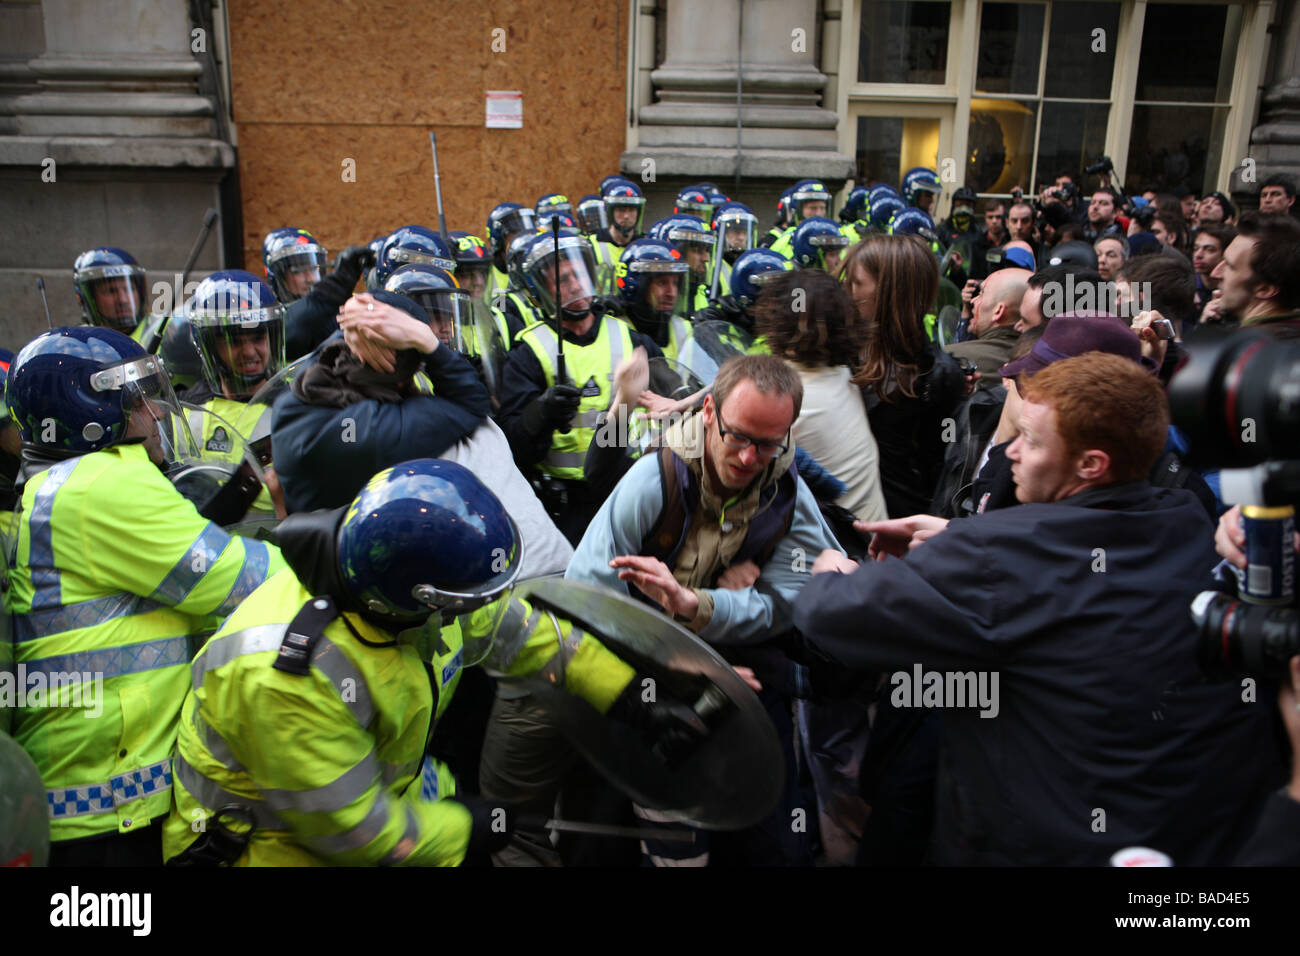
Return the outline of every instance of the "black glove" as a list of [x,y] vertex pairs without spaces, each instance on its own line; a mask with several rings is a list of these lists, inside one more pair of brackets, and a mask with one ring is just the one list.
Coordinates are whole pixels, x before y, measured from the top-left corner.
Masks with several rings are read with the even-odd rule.
[[466,855],[485,852],[490,853],[499,851],[507,847],[515,827],[517,811],[513,806],[503,801],[467,796],[458,800],[471,812],[472,824]]
[[367,246],[355,245],[345,248],[336,258],[333,269],[333,275],[339,278],[350,290],[356,285],[365,270],[376,264],[376,254]]
[[525,429],[531,433],[539,435],[568,425],[577,411],[582,398],[580,390],[571,383],[563,382],[551,386],[527,407],[523,413],[521,421]]
[[699,742],[709,735],[709,727],[702,718],[692,707],[673,697],[659,691],[657,684],[653,702],[642,699],[647,687],[647,676],[638,672],[608,710],[607,716],[636,728],[642,732],[644,741],[670,765],[677,763],[691,752]]

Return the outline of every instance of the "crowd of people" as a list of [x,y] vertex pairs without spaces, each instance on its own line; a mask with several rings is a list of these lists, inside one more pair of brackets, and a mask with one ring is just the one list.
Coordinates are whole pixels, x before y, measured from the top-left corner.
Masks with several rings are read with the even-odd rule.
[[1244,687],[1202,675],[1191,603],[1201,590],[1232,590],[1246,561],[1240,511],[1170,417],[1167,392],[1197,338],[1240,328],[1300,338],[1300,233],[1292,181],[1267,178],[1248,213],[1219,192],[1122,195],[1106,174],[1089,198],[1072,172],[1010,203],[957,188],[947,218],[935,221],[943,188],[934,170],[916,168],[892,185],[856,185],[833,220],[831,189],[810,178],[783,193],[772,228],[709,182],[681,189],[672,215],[647,226],[641,187],[618,175],[575,203],[559,193],[493,207],[482,235],[408,225],[330,256],[309,230],[282,227],[265,236],[262,275],[235,269],[209,274],[178,309],[151,314],[145,269],[125,250],[99,246],[75,260],[73,282],[86,324],[43,332],[8,357],[3,428],[5,607],[13,638],[0,642],[0,765],[34,767],[39,795],[0,829],[0,860],[34,852],[64,866],[145,865],[1103,865],[1125,847],[1150,847],[1181,865],[1300,862],[1300,656],[1285,680]]

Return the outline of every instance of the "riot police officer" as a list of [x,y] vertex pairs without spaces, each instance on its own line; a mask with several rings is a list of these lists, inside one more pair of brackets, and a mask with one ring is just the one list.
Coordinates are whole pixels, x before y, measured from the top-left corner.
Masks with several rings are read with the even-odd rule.
[[328,260],[327,250],[306,230],[287,227],[273,230],[263,239],[262,252],[266,281],[272,288],[280,302],[287,305],[304,297],[319,283]]
[[171,764],[181,706],[190,683],[189,659],[198,640],[283,564],[278,551],[264,543],[232,536],[204,518],[170,483],[160,467],[194,453],[193,444],[160,361],[123,334],[107,328],[57,328],[32,340],[15,359],[8,381],[8,402],[23,439],[22,498],[6,610],[14,614],[17,665],[32,686],[76,674],[81,680],[39,698],[31,694],[15,714],[14,737],[33,758],[43,778],[51,817],[52,862],[67,865],[147,865],[161,863],[158,824],[170,808]]
[[[582,481],[586,451],[594,439],[600,415],[608,410],[613,399],[613,371],[641,344],[651,356],[662,354],[657,344],[625,322],[605,313],[596,296],[594,256],[589,243],[575,230],[560,230],[558,240],[546,232],[531,240],[521,264],[522,275],[544,318],[520,333],[503,369],[498,422],[506,435],[516,461],[526,475],[537,474],[543,500],[565,537],[576,544],[602,500]],[[563,336],[564,374],[560,374],[558,328]]]
[[138,339],[144,327],[144,320],[148,314],[146,272],[130,253],[115,247],[100,247],[81,253],[74,262],[74,285],[84,320],[89,325],[111,328]]

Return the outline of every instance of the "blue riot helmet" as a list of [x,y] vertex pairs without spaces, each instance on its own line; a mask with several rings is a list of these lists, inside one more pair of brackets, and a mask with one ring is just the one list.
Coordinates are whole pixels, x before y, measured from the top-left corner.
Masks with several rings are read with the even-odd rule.
[[469,295],[459,287],[455,278],[444,270],[424,264],[411,264],[399,268],[384,284],[384,290],[405,296],[418,304],[428,313],[431,327],[442,343],[463,354],[466,352],[466,341],[473,322]]
[[374,277],[381,287],[396,269],[405,264],[427,264],[454,273],[456,267],[453,254],[441,235],[426,227],[417,225],[407,225],[393,232],[385,241],[379,253]]
[[472,297],[482,299],[486,293],[491,265],[491,258],[484,239],[465,231],[449,231],[448,236],[453,246],[452,252],[456,263],[455,282]]
[[577,210],[577,220],[582,231],[589,235],[597,233],[608,229],[610,223],[608,210],[603,199],[596,195],[587,195],[580,199]]
[[936,242],[938,238],[932,218],[926,213],[919,209],[909,207],[897,212],[893,217],[891,229],[891,235],[918,235],[928,243]]
[[251,273],[240,270],[228,270],[211,274],[202,281],[185,309],[194,343],[202,361],[205,379],[216,395],[239,400],[247,400],[262,383],[285,366],[285,309],[265,282]]
[[[564,320],[578,321],[588,315],[596,292],[594,278],[596,274],[594,252],[591,243],[575,229],[562,228],[555,238],[550,231],[539,232],[532,240],[524,253],[520,267],[525,287],[546,316],[553,318],[558,314]],[[557,269],[559,274],[559,289],[555,288]]]
[[760,248],[747,251],[736,260],[731,276],[731,293],[740,306],[747,311],[752,308],[758,297],[762,285],[778,273],[791,269],[791,262],[780,254],[767,249]]
[[741,253],[757,246],[758,218],[747,205],[733,200],[716,207],[711,228],[718,240],[715,246],[715,268],[719,256],[731,265]]
[[824,217],[814,217],[805,220],[796,227],[792,236],[792,260],[799,268],[818,268],[832,274],[837,273],[844,250],[849,244],[849,240],[831,219]]
[[574,209],[568,197],[560,193],[552,193],[541,196],[536,202],[535,209],[539,224],[544,213],[551,212],[559,212],[571,218],[574,216]]
[[902,198],[908,206],[915,207],[928,214],[933,207],[934,197],[943,190],[935,170],[923,167],[913,167],[904,175],[901,185]]
[[901,201],[901,197],[896,189],[887,184],[881,183],[873,186],[868,189],[868,200],[867,204],[868,214],[872,210],[877,202],[888,195]]
[[613,174],[603,178],[600,183],[598,189],[599,194],[603,197],[610,187],[617,183],[628,183],[633,181],[623,174]]
[[421,624],[434,612],[468,613],[498,598],[514,583],[522,563],[523,541],[515,524],[495,494],[462,465],[439,459],[417,459],[380,471],[365,486],[345,512],[337,532],[338,563],[344,583],[368,613],[412,627]]
[[792,215],[791,223],[795,225],[813,216],[826,216],[829,212],[832,195],[825,185],[819,180],[806,179],[797,183],[791,194],[790,206]]
[[[276,530],[283,556],[303,586],[316,597],[331,596],[341,610],[355,613],[396,634],[472,612],[507,594],[522,567],[523,543],[517,527],[496,496],[464,466],[440,459],[416,459],[382,470],[371,478],[347,507],[290,514]],[[491,648],[491,630],[464,644],[464,666],[479,662]]]
[[146,272],[129,253],[115,247],[101,247],[83,252],[74,262],[74,284],[85,322],[91,325],[114,329],[130,334],[148,314]]
[[904,203],[895,196],[884,195],[878,200],[871,203],[871,224],[880,231],[887,231],[890,221],[895,213],[902,211],[905,207]]
[[538,217],[536,230],[549,232],[552,220],[558,220],[561,229],[577,230],[577,223],[573,216],[558,210],[553,209],[543,211]]
[[489,215],[487,223],[487,235],[489,252],[497,261],[498,268],[503,267],[505,251],[511,239],[520,233],[531,231],[536,223],[536,215],[532,209],[513,202],[507,202],[496,205]]
[[513,238],[505,254],[506,269],[511,288],[527,292],[528,286],[524,279],[523,266],[524,257],[534,238],[541,233],[534,229],[519,234]]
[[844,205],[839,212],[840,221],[846,223],[852,223],[866,218],[867,214],[868,190],[865,186],[855,186],[849,193]]
[[705,190],[695,186],[691,186],[680,190],[675,201],[674,214],[687,214],[696,216],[704,220],[710,219],[712,210],[708,195]]
[[792,197],[795,187],[791,186],[782,192],[778,200],[775,226],[780,229],[784,229],[793,224],[793,214],[791,208]]
[[620,235],[630,237],[639,233],[641,229],[645,202],[641,189],[634,183],[625,180],[611,185],[602,195],[609,212],[612,227],[618,231]]
[[328,262],[326,249],[306,230],[286,227],[273,230],[263,239],[262,252],[266,280],[282,303],[287,304],[306,296],[321,279]]
[[650,324],[652,329],[662,328],[675,316],[685,317],[688,309],[687,294],[688,265],[679,252],[663,240],[645,238],[633,241],[623,251],[616,271],[618,294],[634,321]]
[[197,446],[190,434],[162,361],[123,333],[102,326],[60,327],[35,337],[15,356],[8,374],[6,395],[11,419],[17,425],[24,445],[52,457],[69,458],[123,443],[142,442],[156,464],[180,457],[197,457]]
[[678,251],[689,266],[690,272],[697,282],[702,281],[707,276],[715,242],[715,237],[706,224],[694,215],[675,215],[663,220],[659,238]]

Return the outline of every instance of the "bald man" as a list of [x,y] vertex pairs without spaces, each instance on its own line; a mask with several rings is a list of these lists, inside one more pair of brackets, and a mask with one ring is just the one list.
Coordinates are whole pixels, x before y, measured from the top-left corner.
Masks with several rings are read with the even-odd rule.
[[1020,306],[1031,271],[1019,268],[1004,268],[990,274],[984,281],[979,293],[972,301],[973,314],[970,323],[970,330],[976,337],[971,340],[944,346],[954,357],[970,359],[980,372],[979,388],[984,389],[1000,385],[999,368],[1008,361],[1020,333],[1014,328],[1021,317]]

